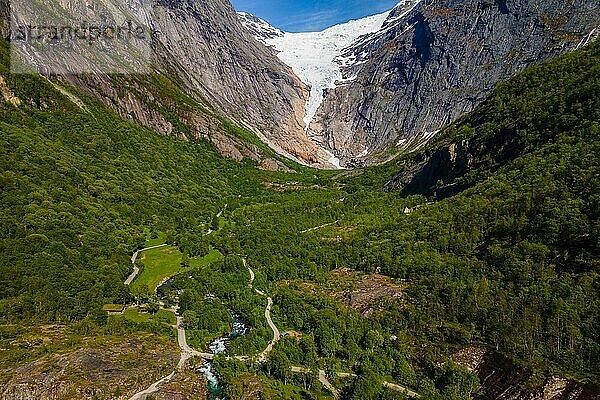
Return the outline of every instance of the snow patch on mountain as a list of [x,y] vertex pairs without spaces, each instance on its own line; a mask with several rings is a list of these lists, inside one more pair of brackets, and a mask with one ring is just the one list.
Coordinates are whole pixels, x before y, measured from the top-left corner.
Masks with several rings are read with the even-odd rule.
[[[405,16],[423,0],[401,0],[395,7],[386,12],[334,26],[319,32],[288,33],[273,27],[266,21],[247,13],[239,13],[239,19],[257,40],[276,50],[281,61],[290,66],[298,77],[310,87],[310,95],[305,107],[304,123],[307,133],[317,112],[328,92],[340,85],[348,84],[356,79],[356,75],[344,76],[341,70],[368,62],[370,55],[368,51],[357,51],[357,45],[373,39],[386,32],[391,26],[402,21]],[[342,168],[339,159],[327,149],[323,149],[330,157],[328,161],[337,168]],[[367,155],[367,148],[359,157]]]
[[328,162],[333,165],[335,169],[341,170],[342,169],[346,169],[345,167],[341,166],[341,160],[335,156],[332,152],[326,149],[323,149],[327,154],[329,158],[328,157]]

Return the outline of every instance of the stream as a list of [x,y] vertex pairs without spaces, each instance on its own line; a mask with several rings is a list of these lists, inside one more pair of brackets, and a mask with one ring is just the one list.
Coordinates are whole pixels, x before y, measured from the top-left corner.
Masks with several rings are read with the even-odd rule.
[[[247,334],[249,329],[245,321],[237,314],[231,310],[229,310],[233,319],[233,328],[231,332],[211,342],[209,346],[210,352],[215,355],[222,354],[226,351],[226,346],[229,341],[236,338]],[[209,393],[208,400],[222,400],[225,398],[222,394],[222,389],[219,385],[218,377],[212,372],[214,361],[207,361],[206,365],[201,370],[207,379],[210,392]]]
[[[249,330],[247,323],[236,313],[232,310],[228,310],[233,318],[232,331],[212,341],[209,346],[210,353],[216,355],[225,353],[227,349],[227,343],[235,338],[246,335]],[[204,367],[200,369],[207,379],[209,388],[209,393],[208,400],[223,400],[222,389],[219,385],[218,377],[212,372],[214,363],[213,361],[207,361]],[[163,282],[156,288],[156,292],[159,298],[163,301],[168,298],[168,294],[173,286],[174,277]]]

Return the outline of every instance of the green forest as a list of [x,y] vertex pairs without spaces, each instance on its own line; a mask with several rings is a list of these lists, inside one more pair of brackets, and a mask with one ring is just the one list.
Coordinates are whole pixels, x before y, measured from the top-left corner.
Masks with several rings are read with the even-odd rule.
[[[263,317],[265,301],[248,287],[248,272],[241,259],[245,257],[256,273],[255,285],[274,297],[273,318],[282,331],[299,333],[282,338],[263,365],[217,358],[215,368],[230,399],[239,398],[250,375],[261,381],[264,399],[319,399],[331,396],[318,381],[318,369],[356,374],[356,379],[331,377],[347,399],[398,399],[401,395],[381,383],[385,381],[407,386],[427,399],[470,399],[481,387],[476,375],[452,361],[452,354],[468,346],[486,346],[533,372],[529,385],[541,385],[548,376],[560,376],[596,385],[600,384],[600,42],[529,69],[497,87],[478,109],[446,127],[425,151],[453,143],[499,139],[508,132],[515,136],[518,150],[508,158],[493,154],[478,155],[468,173],[454,179],[463,190],[442,200],[434,192],[406,196],[399,190],[383,191],[384,184],[419,154],[408,154],[385,165],[345,173],[313,170],[290,163],[297,173],[259,171],[256,162],[223,159],[209,141],[164,137],[123,119],[96,100],[69,87],[86,105],[81,109],[43,77],[10,75],[6,42],[0,48],[0,74],[23,104],[0,103],[0,341],[8,343],[19,327],[52,323],[123,334],[146,330],[173,337],[168,315],[138,322],[105,315],[104,304],[129,304],[137,293],[123,283],[132,270],[130,256],[148,241],[148,232],[165,232],[163,241],[180,249],[183,272],[174,279],[191,346],[199,348],[230,329],[232,309],[251,326],[251,333],[230,342],[229,354],[255,354],[265,347],[272,334]],[[368,315],[344,303],[334,292],[345,281],[332,278],[340,269],[387,277],[402,291],[398,298],[378,300]],[[202,265],[190,266],[190,261],[211,251],[224,255]],[[233,134],[247,138],[252,134],[222,122]],[[22,351],[11,361],[18,364],[34,357]],[[312,373],[291,373],[291,366],[302,366]],[[0,357],[14,357],[11,352],[0,352]],[[223,209],[222,220],[214,218]]]

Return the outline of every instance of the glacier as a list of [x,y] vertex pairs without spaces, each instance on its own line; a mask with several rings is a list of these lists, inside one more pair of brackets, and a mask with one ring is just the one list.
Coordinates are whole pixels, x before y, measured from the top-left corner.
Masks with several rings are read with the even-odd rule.
[[[280,59],[291,68],[300,79],[310,87],[310,95],[305,107],[305,115],[304,120],[306,132],[310,129],[310,124],[322,103],[327,91],[336,87],[336,82],[343,83],[350,82],[352,78],[344,80],[341,67],[361,63],[364,56],[342,57],[343,51],[356,43],[359,38],[382,33],[386,31],[384,25],[389,25],[401,19],[423,0],[402,0],[389,11],[336,25],[319,32],[309,32],[293,33],[285,32],[273,27],[267,22],[257,17],[247,13],[239,13],[241,21],[257,39],[276,50]],[[399,14],[390,17],[393,11],[399,8],[403,11]]]
[[352,45],[359,37],[380,31],[392,10],[379,14],[337,25],[319,32],[289,33],[285,32],[279,36],[263,39],[266,44],[273,47],[279,52],[278,56],[285,64],[289,65],[300,79],[310,87],[310,95],[305,108],[306,113],[304,119],[305,129],[308,130],[313,119],[324,98],[326,91],[336,87],[336,82],[343,79],[341,65],[343,61],[339,59],[344,49]]

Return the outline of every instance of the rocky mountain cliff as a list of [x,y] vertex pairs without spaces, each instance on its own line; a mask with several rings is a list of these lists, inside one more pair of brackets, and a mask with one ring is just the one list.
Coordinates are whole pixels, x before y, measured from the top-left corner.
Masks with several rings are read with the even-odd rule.
[[[324,91],[322,103],[310,123],[309,136],[322,147],[336,155],[344,166],[358,166],[385,161],[393,156],[422,146],[444,126],[465,113],[472,111],[499,82],[532,65],[574,49],[597,36],[600,19],[600,7],[595,0],[572,1],[544,0],[484,0],[476,2],[464,0],[403,0],[389,13],[381,29],[359,38],[336,58],[343,76],[333,88]],[[267,44],[278,44],[267,39]]]
[[327,158],[306,136],[302,122],[304,102],[307,95],[307,89],[288,67],[278,60],[272,50],[255,41],[249,33],[240,23],[230,3],[226,0],[217,0],[208,2],[160,0],[154,8],[154,25],[159,29],[157,51],[160,68],[177,75],[187,89],[197,97],[205,99],[222,114],[253,131],[264,141],[281,153],[305,163],[327,166],[319,162]]
[[[575,48],[587,38],[590,32],[600,25],[600,6],[596,0],[569,1],[545,0],[491,0],[474,2],[462,0],[432,0],[420,2],[407,13],[402,5],[393,11],[381,32],[358,43],[345,54],[360,57],[361,62],[344,68],[344,76],[348,78],[357,77],[328,94],[311,128],[311,136],[350,165],[369,163],[386,159],[390,154],[385,151],[396,146],[403,151],[415,148],[425,142],[444,126],[465,113],[472,111],[497,84],[527,67]],[[369,154],[362,159],[356,157],[367,148]]]
[[[257,42],[240,23],[229,1],[221,0],[202,2],[183,0],[159,0],[147,9],[135,7],[134,21],[146,21],[153,32],[151,75],[106,75],[102,69],[91,70],[92,74],[47,74],[51,79],[72,85],[98,98],[124,116],[161,134],[175,135],[184,138],[210,138],[224,155],[240,158],[246,156],[257,159],[256,149],[248,147],[248,143],[230,138],[220,126],[222,117],[250,130],[277,152],[302,163],[324,168],[331,167],[327,160],[329,156],[307,137],[302,120],[308,89],[294,74],[289,67],[279,60],[272,50]],[[108,8],[86,3],[65,2],[52,7],[62,7],[61,12],[95,21],[104,21],[106,17],[100,10]],[[183,92],[202,108],[202,112],[188,109],[189,99],[184,101],[171,93],[165,94],[165,89]],[[2,0],[0,7],[4,23],[0,27],[3,36],[8,36],[8,2]],[[51,61],[48,70],[54,70],[64,60],[58,57],[54,66]],[[124,53],[121,57],[132,59],[134,54]],[[75,57],[73,63],[86,62]]]
[[406,196],[418,194],[439,199],[454,195],[484,179],[519,157],[532,152],[564,135],[580,135],[588,129],[586,119],[592,120],[598,117],[594,107],[597,91],[594,85],[598,73],[596,60],[600,50],[600,42],[595,42],[577,51],[554,59],[520,74],[495,89],[490,96],[473,111],[449,125],[424,149],[397,162],[402,165],[401,171],[393,176],[383,187],[388,191],[399,189]]
[[[178,98],[160,96],[156,89],[165,85],[149,78],[115,77],[106,75],[64,76],[57,78],[95,96],[124,116],[163,134],[177,135],[183,138],[209,137],[226,156],[259,158],[256,149],[227,135],[220,127],[220,115],[251,130],[264,142],[281,154],[305,164],[323,168],[374,164],[423,145],[444,125],[471,110],[501,81],[531,65],[573,49],[593,39],[600,30],[600,7],[595,0],[583,0],[577,3],[554,0],[486,0],[475,3],[464,0],[404,0],[389,12],[373,17],[364,25],[360,20],[348,24],[352,44],[327,55],[324,80],[316,88],[312,75],[321,73],[319,64],[304,83],[297,76],[303,75],[277,58],[277,52],[252,37],[257,35],[263,42],[282,41],[288,35],[247,14],[237,16],[228,0],[197,2],[189,0],[159,0],[153,5],[151,15],[145,16],[154,31],[154,72],[189,96],[207,111],[181,110]],[[86,6],[79,13],[94,17],[94,9]],[[356,29],[363,29],[366,34],[357,38]],[[2,24],[0,30],[7,36],[7,24]],[[7,2],[0,9],[5,14]]]

